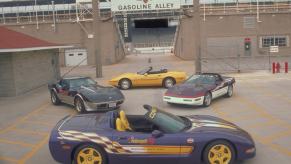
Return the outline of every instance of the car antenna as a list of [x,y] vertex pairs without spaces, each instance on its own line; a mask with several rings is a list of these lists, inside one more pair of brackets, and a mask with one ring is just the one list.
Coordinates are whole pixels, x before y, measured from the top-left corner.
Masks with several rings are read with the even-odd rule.
[[85,58],[75,66],[73,67],[61,76],[61,79],[71,72],[76,68],[80,66],[86,59],[87,61],[87,58]]

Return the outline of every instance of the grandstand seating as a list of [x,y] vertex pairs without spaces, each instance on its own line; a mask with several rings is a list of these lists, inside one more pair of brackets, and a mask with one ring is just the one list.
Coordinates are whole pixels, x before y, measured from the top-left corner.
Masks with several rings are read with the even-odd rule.
[[170,27],[168,28],[132,28],[132,41],[136,48],[137,47],[156,47],[165,46],[173,44],[175,34],[176,30],[176,27]]

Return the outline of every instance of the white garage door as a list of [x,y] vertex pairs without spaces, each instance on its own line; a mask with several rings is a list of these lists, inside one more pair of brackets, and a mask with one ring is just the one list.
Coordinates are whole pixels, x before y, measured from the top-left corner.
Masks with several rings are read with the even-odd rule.
[[84,49],[68,49],[70,50],[65,50],[65,60],[66,66],[70,66],[83,65],[87,65],[87,51]]

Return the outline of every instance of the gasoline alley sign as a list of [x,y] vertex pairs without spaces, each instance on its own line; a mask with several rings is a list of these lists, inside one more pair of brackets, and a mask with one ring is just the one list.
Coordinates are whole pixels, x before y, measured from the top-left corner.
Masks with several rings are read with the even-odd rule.
[[180,0],[111,0],[111,9],[113,12],[126,11],[133,11],[152,10],[162,10],[171,9],[180,9]]

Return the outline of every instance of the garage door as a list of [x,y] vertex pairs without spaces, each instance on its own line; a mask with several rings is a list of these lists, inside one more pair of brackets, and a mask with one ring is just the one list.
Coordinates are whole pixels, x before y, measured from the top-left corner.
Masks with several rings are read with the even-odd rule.
[[70,66],[83,65],[87,65],[87,51],[84,49],[68,49],[70,50],[65,50],[65,60],[66,66]]

